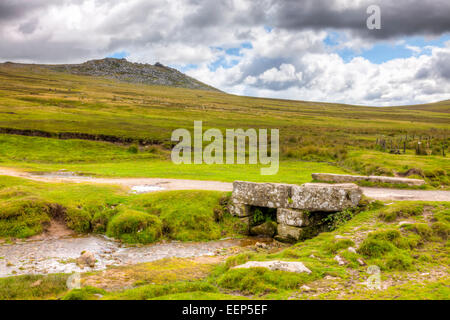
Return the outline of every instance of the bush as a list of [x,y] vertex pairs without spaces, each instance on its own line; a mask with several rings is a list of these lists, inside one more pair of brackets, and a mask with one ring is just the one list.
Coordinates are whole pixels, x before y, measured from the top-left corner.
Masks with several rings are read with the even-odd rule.
[[107,229],[107,235],[120,239],[127,243],[150,243],[158,240],[162,233],[162,225],[161,221],[157,216],[138,211],[127,209],[113,217],[108,224]]

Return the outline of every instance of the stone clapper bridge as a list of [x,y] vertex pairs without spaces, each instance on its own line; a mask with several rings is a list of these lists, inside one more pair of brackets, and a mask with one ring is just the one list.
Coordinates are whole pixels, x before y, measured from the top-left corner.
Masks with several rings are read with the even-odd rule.
[[[278,240],[286,242],[294,242],[314,236],[327,229],[323,219],[331,214],[358,206],[362,197],[362,189],[355,184],[351,183],[336,184],[314,183],[307,183],[300,185],[269,183],[259,183],[239,181],[234,181],[233,190],[229,208],[230,213],[239,217],[248,224],[250,233],[274,236]],[[258,214],[265,218],[269,216],[277,223],[260,221],[260,225],[255,225],[257,220],[261,220]]]

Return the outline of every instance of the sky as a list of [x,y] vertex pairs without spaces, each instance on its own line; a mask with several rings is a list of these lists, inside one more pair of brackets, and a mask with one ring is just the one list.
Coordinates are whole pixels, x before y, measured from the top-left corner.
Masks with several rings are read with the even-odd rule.
[[[450,0],[283,0],[136,0],[122,1],[88,0],[1,0],[0,5],[0,61],[35,63],[76,63],[107,57],[125,58],[131,62],[152,63],[159,62],[177,69],[201,81],[229,93],[252,96],[379,106],[427,103],[450,99]],[[380,9],[381,29],[368,29],[366,22],[371,15],[366,9],[375,3]]]

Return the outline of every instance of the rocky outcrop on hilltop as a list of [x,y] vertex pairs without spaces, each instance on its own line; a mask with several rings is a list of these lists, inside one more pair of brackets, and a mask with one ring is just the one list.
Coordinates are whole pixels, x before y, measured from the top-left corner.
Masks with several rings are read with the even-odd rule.
[[44,66],[56,71],[65,72],[78,75],[95,76],[108,78],[126,82],[168,86],[203,90],[220,91],[182,73],[175,69],[165,66],[158,62],[154,65],[148,64],[134,63],[130,62],[125,59],[106,58],[98,60],[92,60],[79,64],[52,65]]

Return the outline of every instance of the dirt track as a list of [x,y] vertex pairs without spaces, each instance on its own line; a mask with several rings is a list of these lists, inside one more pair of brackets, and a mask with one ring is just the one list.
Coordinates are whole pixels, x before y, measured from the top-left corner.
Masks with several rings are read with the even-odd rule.
[[[0,168],[0,175],[20,177],[37,181],[50,182],[95,183],[121,185],[130,188],[137,186],[154,186],[162,188],[164,190],[205,190],[232,191],[232,183],[215,181],[188,180],[178,179],[146,178],[99,178],[76,176],[71,175],[68,173],[63,173],[43,175],[36,175],[10,168]],[[363,191],[365,195],[371,198],[379,200],[411,200],[434,201],[450,201],[450,191],[420,190],[397,189],[385,188],[372,188],[362,187]]]

